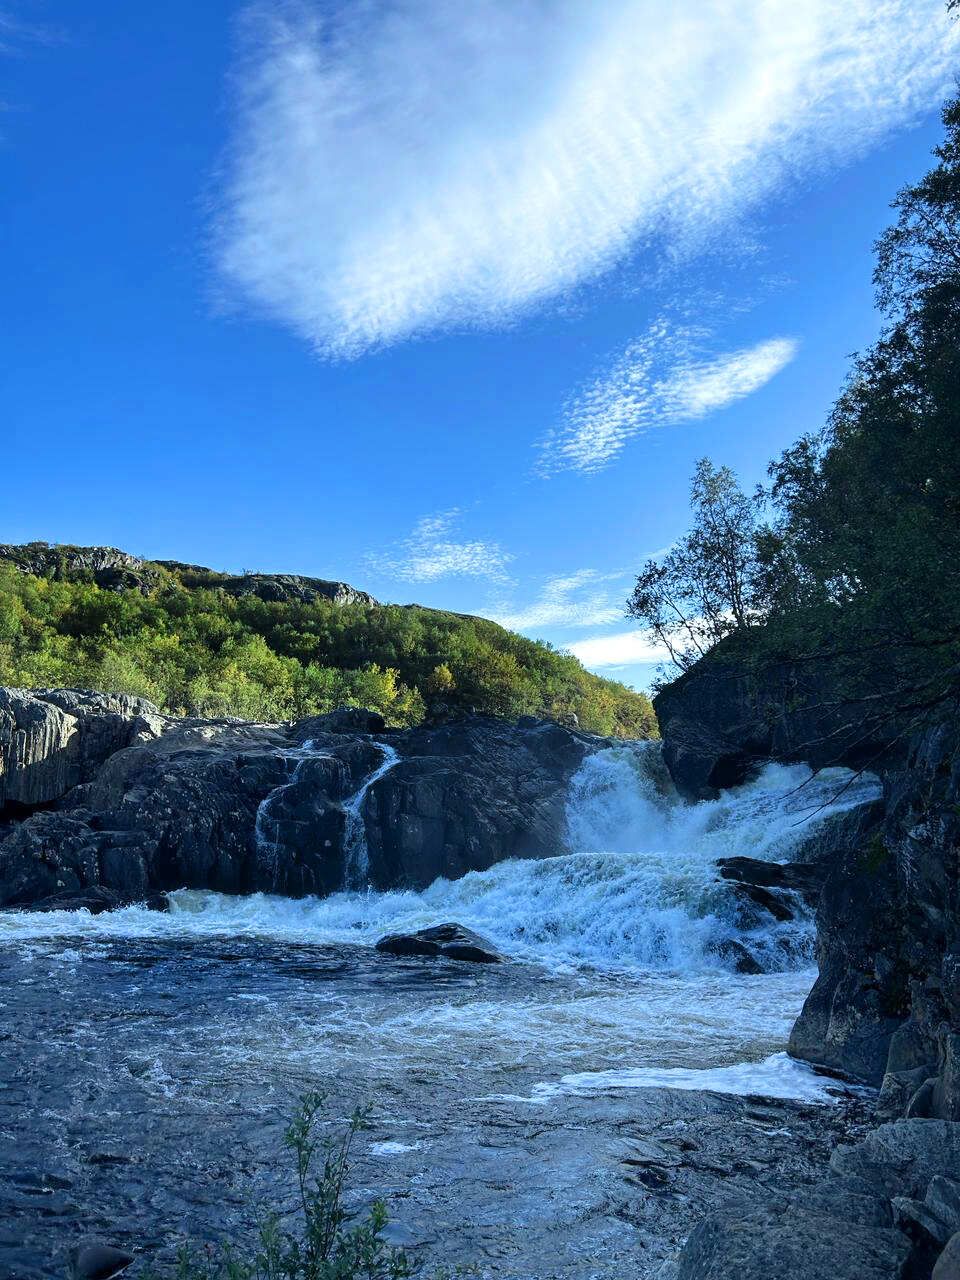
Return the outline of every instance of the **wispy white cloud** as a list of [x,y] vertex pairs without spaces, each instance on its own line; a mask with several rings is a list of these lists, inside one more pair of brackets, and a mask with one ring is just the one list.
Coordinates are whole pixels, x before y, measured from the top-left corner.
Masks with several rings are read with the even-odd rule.
[[662,663],[670,657],[667,651],[649,631],[633,630],[614,634],[592,637],[566,646],[588,669],[599,669],[641,664]]
[[545,582],[534,600],[522,606],[500,603],[488,612],[488,616],[508,628],[519,631],[539,631],[545,628],[596,626],[612,623],[624,617],[627,575],[619,572],[605,573],[592,569],[582,569],[570,574],[553,577]]
[[219,265],[229,290],[293,328],[326,355],[345,356],[441,327],[497,324],[606,270],[641,242],[680,252],[709,238],[793,180],[856,156],[939,99],[952,83],[958,39],[940,0],[596,0],[478,0],[463,6],[440,0],[393,0],[389,5],[343,0],[258,0],[245,11],[245,52],[235,72],[237,116],[218,219]]
[[466,577],[483,578],[500,583],[510,582],[506,567],[515,558],[496,542],[476,540],[468,541],[457,540],[457,530],[462,514],[459,508],[452,509],[421,518],[408,538],[404,539],[393,552],[384,555],[367,557],[370,569],[405,581],[423,583],[450,577]]
[[791,338],[774,338],[744,349],[708,357],[701,354],[708,333],[688,327],[676,327],[661,318],[640,338],[630,343],[607,371],[576,393],[564,408],[561,425],[540,444],[540,470],[544,475],[567,469],[590,473],[604,469],[632,437],[656,427],[696,420],[736,402],[762,387],[795,357],[799,345]]

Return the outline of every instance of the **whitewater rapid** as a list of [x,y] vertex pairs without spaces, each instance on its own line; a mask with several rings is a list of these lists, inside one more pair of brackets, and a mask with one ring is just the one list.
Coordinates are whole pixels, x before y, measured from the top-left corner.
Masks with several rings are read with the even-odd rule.
[[[567,850],[547,859],[507,861],[455,881],[439,880],[422,892],[350,890],[321,899],[292,900],[260,893],[242,898],[184,889],[174,894],[166,917],[136,906],[93,918],[84,913],[10,914],[0,918],[0,935],[113,937],[228,936],[271,938],[293,943],[373,945],[384,933],[409,931],[453,919],[488,936],[510,956],[556,969],[633,970],[691,974],[724,968],[722,942],[744,939],[769,971],[802,970],[811,965],[812,922],[798,903],[796,920],[744,928],[736,895],[717,876],[716,859],[733,854],[774,861],[787,861],[834,816],[878,797],[877,779],[836,768],[813,774],[807,766],[767,764],[755,779],[711,801],[689,804],[677,795],[663,765],[657,742],[605,749],[588,756],[572,780],[567,805]],[[351,867],[358,874],[364,865],[363,837],[356,822],[351,844]],[[385,748],[383,761],[361,792],[396,763],[396,753]]]

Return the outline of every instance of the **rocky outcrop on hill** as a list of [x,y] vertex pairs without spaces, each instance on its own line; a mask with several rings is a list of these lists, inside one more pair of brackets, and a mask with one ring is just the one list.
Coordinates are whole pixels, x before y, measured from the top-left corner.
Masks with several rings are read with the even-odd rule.
[[105,589],[115,591],[132,589],[147,593],[169,581],[167,575],[154,564],[112,547],[85,547],[34,542],[20,545],[0,544],[0,560],[11,564],[19,571],[40,577],[88,580]]
[[344,582],[291,574],[246,573],[240,575],[216,574],[204,567],[190,565],[175,561],[163,560],[156,563],[180,576],[187,585],[193,585],[193,579],[214,579],[214,584],[230,595],[238,597],[253,595],[267,602],[311,604],[319,600],[327,600],[337,605],[359,604],[372,607],[378,603],[373,596]]
[[884,797],[879,805],[828,831],[828,840],[802,854],[821,868],[823,888],[817,906],[819,976],[792,1034],[790,1048],[798,1056],[882,1086],[881,1113],[960,1119],[960,731],[957,707],[941,706],[936,714],[907,726],[890,717],[882,720],[857,693],[869,685],[869,672],[854,682],[847,667],[839,673],[826,665],[760,662],[743,641],[722,645],[659,695],[655,703],[665,744],[665,758],[679,787],[692,795],[712,794],[716,787],[741,781],[761,758],[871,768],[881,776]]
[[566,784],[586,754],[607,741],[530,718],[514,724],[479,717],[418,729],[387,731],[376,713],[347,710],[285,726],[167,718],[141,699],[58,691],[0,690],[0,793],[7,797],[7,826],[0,826],[0,906],[31,905],[93,889],[109,891],[122,901],[144,900],[158,891],[187,887],[233,892],[269,891],[294,896],[325,894],[346,886],[423,888],[441,875],[452,879],[509,857],[539,857],[563,847]]
[[252,595],[268,602],[311,604],[319,600],[327,600],[337,605],[377,605],[374,597],[343,582],[290,574],[247,573],[236,575],[216,572],[204,567],[171,560],[149,561],[111,547],[90,547],[35,542],[21,545],[0,544],[0,562],[10,563],[20,572],[47,578],[89,581],[108,591],[136,590],[146,595],[159,588],[175,586],[178,579],[185,585],[215,586],[236,597]]

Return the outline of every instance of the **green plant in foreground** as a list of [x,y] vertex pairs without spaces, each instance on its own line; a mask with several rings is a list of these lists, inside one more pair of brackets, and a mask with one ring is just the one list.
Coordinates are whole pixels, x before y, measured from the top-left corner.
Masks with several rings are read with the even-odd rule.
[[[403,1250],[394,1248],[382,1238],[388,1217],[384,1203],[375,1202],[364,1217],[353,1220],[344,1207],[343,1193],[350,1166],[350,1155],[354,1137],[367,1126],[366,1111],[356,1110],[342,1135],[333,1138],[321,1135],[318,1122],[325,1100],[324,1095],[315,1091],[305,1096],[285,1133],[284,1144],[294,1155],[298,1189],[297,1206],[294,1214],[269,1213],[261,1222],[257,1241],[248,1257],[227,1243],[198,1250],[186,1245],[181,1251],[174,1276],[180,1280],[394,1280],[413,1275],[412,1262]],[[145,1280],[159,1280],[155,1273],[150,1273]]]

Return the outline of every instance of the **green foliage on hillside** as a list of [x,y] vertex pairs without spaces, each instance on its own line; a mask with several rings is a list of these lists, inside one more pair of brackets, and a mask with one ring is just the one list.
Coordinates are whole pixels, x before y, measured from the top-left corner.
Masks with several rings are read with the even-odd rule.
[[879,341],[855,360],[847,382],[825,427],[804,437],[770,466],[770,486],[749,499],[728,470],[701,462],[692,492],[693,528],[665,561],[644,566],[630,607],[635,616],[664,635],[682,669],[730,633],[750,634],[754,652],[813,661],[823,658],[849,665],[862,706],[865,683],[878,720],[922,716],[956,695],[960,682],[960,97],[944,107],[945,141],[935,152],[935,165],[919,182],[900,191],[893,204],[898,219],[877,241],[874,281],[885,326]]
[[325,712],[341,705],[360,705],[380,710],[393,725],[419,723],[430,705],[439,702],[455,711],[474,710],[507,717],[529,714],[560,719],[575,714],[582,728],[604,734],[643,738],[656,731],[652,709],[646,696],[586,672],[575,658],[512,633],[488,621],[418,607],[265,601],[254,595],[235,597],[218,586],[186,586],[177,571],[161,571],[159,584],[150,590],[104,589],[88,581],[61,575],[37,576],[0,561],[0,684],[34,687],[68,685],[142,694],[172,713],[279,720]]

